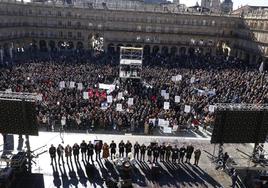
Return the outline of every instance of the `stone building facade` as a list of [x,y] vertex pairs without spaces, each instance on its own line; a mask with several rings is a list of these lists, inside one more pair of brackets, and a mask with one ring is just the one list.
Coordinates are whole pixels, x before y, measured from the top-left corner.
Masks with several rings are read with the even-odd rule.
[[195,49],[204,54],[209,53],[213,55],[217,53],[226,53],[222,49],[223,44],[227,44],[231,49],[230,55],[238,57],[255,64],[262,56],[268,56],[268,41],[267,37],[268,27],[268,23],[266,18],[254,18],[247,17],[243,18],[236,16],[225,16],[213,14],[205,15],[200,13],[172,12],[162,9],[158,6],[141,9],[130,9],[124,8],[110,9],[103,7],[89,6],[71,6],[48,3],[24,3],[12,2],[5,0],[0,0],[0,45],[7,55],[10,48],[14,50],[35,47],[45,51],[49,51],[55,49],[66,48],[66,43],[69,49],[82,48],[87,49],[91,48],[91,40],[93,36],[104,38],[104,50],[118,50],[120,46],[132,46],[143,47],[145,52],[160,52],[176,54],[187,53]]

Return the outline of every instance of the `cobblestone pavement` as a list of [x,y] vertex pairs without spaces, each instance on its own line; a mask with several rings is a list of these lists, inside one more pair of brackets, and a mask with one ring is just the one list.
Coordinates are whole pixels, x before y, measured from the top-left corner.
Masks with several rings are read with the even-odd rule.
[[[182,144],[187,145],[191,143],[195,148],[199,148],[202,152],[199,167],[188,164],[178,164],[164,163],[160,162],[160,174],[156,181],[152,179],[150,168],[152,166],[146,162],[137,162],[133,171],[133,176],[132,176],[134,187],[210,187],[230,187],[231,181],[230,177],[224,172],[220,170],[215,170],[215,165],[211,161],[211,155],[216,154],[218,150],[213,144],[210,144],[210,137],[177,137],[155,136],[134,136],[130,134],[124,135],[87,134],[71,133],[65,133],[61,134],[54,132],[39,132],[39,136],[30,136],[31,151],[45,145],[47,146],[35,151],[35,154],[41,153],[49,148],[51,144],[56,146],[64,141],[64,147],[68,144],[72,145],[76,143],[80,144],[82,140],[88,141],[101,140],[109,144],[113,139],[117,144],[122,140],[126,141],[129,140],[133,145],[137,140],[140,144],[144,143],[146,146],[151,142],[167,143],[176,144],[180,147]],[[60,187],[105,187],[103,180],[107,175],[116,176],[104,162],[100,163],[94,162],[96,169],[97,169],[92,182],[87,177],[85,166],[86,164],[81,161],[76,165],[73,161],[72,168],[66,165],[57,167],[58,172],[54,172],[50,163],[50,158],[48,152],[46,152],[35,159],[36,165],[33,165],[33,173],[40,173],[44,174],[45,188]],[[237,166],[244,166],[249,165],[248,157],[244,154],[236,150],[238,148],[246,154],[250,154],[254,146],[249,144],[241,145],[228,144],[224,146],[224,150],[229,152],[233,159],[237,162]],[[18,140],[17,136],[14,136],[14,147],[16,150]],[[63,175],[67,173],[67,177]]]

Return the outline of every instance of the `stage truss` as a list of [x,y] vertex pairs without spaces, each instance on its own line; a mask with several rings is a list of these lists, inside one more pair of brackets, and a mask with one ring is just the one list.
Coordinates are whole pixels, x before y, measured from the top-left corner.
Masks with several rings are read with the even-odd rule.
[[143,52],[143,48],[125,47],[120,47],[120,60],[119,77],[122,78],[140,79],[141,77],[142,64]]
[[237,110],[242,111],[257,111],[268,110],[268,104],[249,104],[233,103],[219,103],[215,104],[215,110],[226,110],[239,111]]

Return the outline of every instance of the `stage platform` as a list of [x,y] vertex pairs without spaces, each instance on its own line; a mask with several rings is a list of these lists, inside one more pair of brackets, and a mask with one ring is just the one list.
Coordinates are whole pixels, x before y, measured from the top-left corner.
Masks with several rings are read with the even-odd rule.
[[[140,136],[128,134],[124,135],[92,134],[78,133],[41,132],[39,132],[39,136],[30,136],[31,151],[37,150],[33,154],[43,153],[39,157],[34,159],[35,163],[32,167],[32,172],[34,173],[43,174],[45,188],[60,187],[106,187],[104,181],[108,176],[117,176],[113,169],[113,165],[105,165],[104,161],[93,163],[96,169],[94,177],[88,177],[85,167],[86,163],[81,160],[81,155],[79,163],[72,162],[72,164],[62,166],[58,166],[54,168],[50,165],[50,158],[48,152],[44,151],[48,150],[51,144],[55,146],[63,143],[64,147],[68,144],[72,145],[75,143],[81,144],[82,140],[88,141],[101,140],[109,144],[113,140],[118,144],[122,139],[125,143],[128,139],[133,145],[137,140],[140,144],[144,143],[147,146],[150,142],[167,143],[176,144],[180,147],[191,143],[195,148],[199,148],[202,152],[199,167],[189,164],[180,164],[164,163],[160,162],[160,176],[155,180],[152,179],[150,169],[150,164],[147,162],[137,162],[133,172],[133,187],[193,187],[227,187],[231,185],[231,178],[224,172],[215,170],[215,165],[211,163],[211,155],[216,152],[214,145],[210,144],[210,138],[198,137],[184,137],[152,136]],[[246,165],[248,161],[244,155],[244,160],[242,154],[236,150],[237,147],[249,154],[253,147],[250,143],[246,145],[226,145],[225,149],[233,158],[243,162]],[[26,149],[24,144],[18,144],[18,135],[14,135],[12,150],[13,147],[15,154],[17,149]],[[0,143],[1,145],[4,139],[0,138]],[[35,149],[42,147],[43,145],[44,147],[38,150]],[[192,158],[192,164],[194,159]]]

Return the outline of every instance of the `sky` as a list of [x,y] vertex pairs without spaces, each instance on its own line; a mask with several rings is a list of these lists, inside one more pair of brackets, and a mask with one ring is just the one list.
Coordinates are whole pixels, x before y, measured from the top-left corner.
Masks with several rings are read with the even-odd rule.
[[[263,6],[268,6],[268,0],[232,0],[234,4],[234,9],[236,9],[242,5],[246,5]],[[186,4],[186,6],[191,6],[195,5],[197,1],[198,1],[200,5],[201,4],[201,0],[181,0],[180,1],[181,4]],[[224,0],[220,0],[222,1]]]

